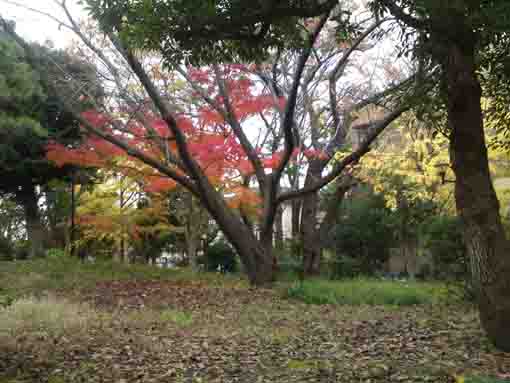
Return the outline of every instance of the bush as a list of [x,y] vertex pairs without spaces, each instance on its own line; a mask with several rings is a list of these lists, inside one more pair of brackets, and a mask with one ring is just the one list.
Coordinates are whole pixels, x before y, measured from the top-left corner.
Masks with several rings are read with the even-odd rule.
[[353,278],[358,275],[362,274],[362,262],[358,259],[348,256],[343,256],[341,255],[337,257],[336,263],[334,269],[335,271],[333,275],[333,279],[338,278]]
[[457,217],[443,216],[432,216],[421,225],[421,235],[423,246],[431,252],[433,257],[435,272],[435,277],[445,279],[451,278],[458,279],[466,279],[468,276],[468,264],[467,256],[463,240],[463,235],[460,221]]
[[386,207],[384,198],[379,194],[368,194],[348,201],[344,201],[341,211],[339,221],[334,230],[337,255],[336,267],[334,268],[333,277],[339,277],[352,276],[358,273],[373,274],[389,256],[389,250],[394,242],[392,211]]
[[11,242],[10,242],[5,238],[1,236],[0,237],[0,261],[8,261],[13,259],[14,253],[14,248]]
[[238,266],[236,254],[234,250],[228,243],[223,241],[219,241],[208,247],[202,261],[207,271],[235,272],[238,270]]
[[66,256],[66,254],[64,250],[57,248],[51,248],[53,249],[48,249],[46,252],[46,256],[52,258],[61,258]]

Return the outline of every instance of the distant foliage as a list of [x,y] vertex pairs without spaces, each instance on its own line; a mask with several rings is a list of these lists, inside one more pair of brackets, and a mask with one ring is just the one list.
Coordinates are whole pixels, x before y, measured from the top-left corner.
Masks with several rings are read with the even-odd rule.
[[207,250],[203,259],[204,266],[207,271],[211,271],[234,272],[238,270],[238,266],[236,254],[233,248],[226,242],[220,241],[210,246]]
[[370,274],[377,270],[388,257],[390,248],[394,242],[393,219],[391,210],[387,208],[383,196],[367,192],[366,194],[344,202],[339,220],[334,232],[337,252],[337,265],[334,275],[340,277],[347,276],[359,272],[366,274]]
[[64,250],[57,248],[51,248],[53,249],[48,249],[46,252],[46,256],[52,258],[61,258],[66,256],[66,254]]
[[444,278],[448,277],[461,278],[466,278],[468,271],[467,256],[463,240],[461,224],[458,218],[449,216],[433,216],[421,225],[421,235],[423,246],[427,248],[432,254],[434,261],[436,272],[436,277]]
[[14,251],[14,249],[11,242],[1,236],[0,237],[0,261],[5,260],[12,260]]

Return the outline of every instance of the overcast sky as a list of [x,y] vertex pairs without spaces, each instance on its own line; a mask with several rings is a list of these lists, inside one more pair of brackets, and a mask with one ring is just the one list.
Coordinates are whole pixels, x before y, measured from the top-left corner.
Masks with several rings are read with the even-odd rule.
[[[59,24],[50,18],[27,9],[32,8],[50,14],[55,17],[60,19],[65,20],[65,15],[54,0],[0,0],[0,13],[4,18],[16,21],[16,29],[18,33],[26,39],[43,43],[47,40],[53,41],[56,46],[63,47],[70,43],[73,36],[66,28],[62,27],[59,30]],[[76,0],[67,0],[66,3],[74,16],[78,19],[86,17],[86,13],[81,9]],[[15,3],[21,5],[16,7]]]

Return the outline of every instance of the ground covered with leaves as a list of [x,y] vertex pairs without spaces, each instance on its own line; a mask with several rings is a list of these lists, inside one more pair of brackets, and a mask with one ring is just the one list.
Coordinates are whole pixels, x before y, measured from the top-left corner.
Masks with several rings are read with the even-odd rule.
[[[180,278],[175,273],[151,275],[148,279],[137,273],[130,276],[101,274],[93,283],[66,285],[61,289],[53,282],[41,290],[49,274],[32,272],[33,285],[38,286],[38,296],[16,296],[9,306],[0,310],[0,382],[118,382],[442,382],[466,380],[476,382],[477,376],[492,377],[505,381],[510,375],[510,355],[499,352],[490,345],[482,334],[476,311],[467,304],[373,305],[309,304],[285,297],[281,287],[270,290],[253,290],[236,278]],[[10,288],[0,282],[0,291],[12,289],[13,269],[10,269]],[[30,291],[29,284],[25,279],[23,292]]]

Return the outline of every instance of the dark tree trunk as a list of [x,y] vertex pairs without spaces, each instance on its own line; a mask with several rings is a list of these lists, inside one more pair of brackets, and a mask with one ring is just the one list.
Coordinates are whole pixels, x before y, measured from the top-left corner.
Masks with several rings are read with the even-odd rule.
[[346,175],[337,180],[335,185],[336,189],[334,194],[327,203],[326,214],[320,226],[319,233],[319,240],[323,246],[329,246],[333,247],[333,243],[331,239],[331,232],[338,221],[340,212],[339,210],[346,193],[356,184],[350,175]]
[[23,205],[26,223],[27,237],[29,244],[29,257],[31,258],[44,255],[45,246],[44,242],[45,236],[45,230],[42,224],[38,204],[38,198],[35,187],[32,183],[27,185],[24,185],[17,195],[18,199],[21,203]]
[[292,239],[295,240],[299,240],[300,232],[300,220],[302,201],[301,199],[295,199],[291,201],[291,231]]
[[275,220],[275,247],[281,251],[284,247],[284,243],[283,222],[283,210],[281,206],[280,206],[277,211],[276,217]]
[[261,234],[261,239],[258,240],[252,230],[243,222],[241,217],[232,212],[223,199],[207,182],[202,181],[203,192],[201,196],[201,201],[214,219],[215,219],[225,236],[236,250],[242,262],[251,284],[257,286],[265,286],[272,283],[274,278],[274,261],[272,251],[272,229],[274,218],[267,221],[271,222]]
[[448,120],[451,131],[450,154],[453,168],[456,177],[455,190],[456,207],[464,225],[465,239],[471,262],[471,269],[474,286],[477,290],[481,322],[488,336],[495,345],[505,351],[510,351],[510,250],[502,225],[499,210],[499,203],[491,181],[485,142],[481,106],[481,88],[476,75],[474,37],[472,42],[465,42],[469,38],[459,32],[464,38],[464,44],[459,46],[452,43],[447,45],[448,54],[443,63],[447,96]]
[[[300,234],[302,239],[303,251],[303,272],[304,276],[311,276],[320,274],[320,261],[322,249],[321,242],[319,241],[318,220],[317,221],[319,197],[317,192],[306,195],[303,199],[302,204]],[[310,162],[305,181],[305,187],[313,183],[321,176],[324,165],[324,161],[319,161],[315,160]]]

